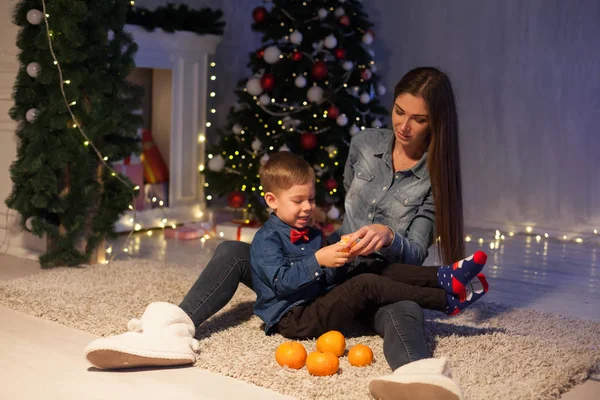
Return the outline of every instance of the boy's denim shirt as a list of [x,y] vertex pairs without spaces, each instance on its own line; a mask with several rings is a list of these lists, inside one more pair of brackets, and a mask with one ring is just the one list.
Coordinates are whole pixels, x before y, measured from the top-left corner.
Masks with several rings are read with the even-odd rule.
[[264,226],[256,233],[251,244],[250,257],[252,272],[253,288],[257,295],[257,299],[254,306],[254,311],[265,323],[265,332],[270,333],[271,328],[278,322],[284,313],[293,307],[310,301],[325,293],[343,277],[347,271],[347,266],[336,268],[323,268],[318,264],[315,254],[321,247],[323,243],[323,238],[320,230],[310,228],[307,241],[299,241],[292,243],[290,237],[291,228],[272,213]]
[[393,241],[390,245],[380,250],[380,254],[388,261],[417,265],[422,265],[428,254],[428,248],[432,245],[435,217],[435,209],[427,163],[427,152],[411,170],[394,172],[392,157],[394,133],[391,129],[365,129],[352,138],[344,173],[344,185],[346,192],[344,221],[337,234],[343,235],[351,233],[366,225],[381,224],[389,226],[395,233]]

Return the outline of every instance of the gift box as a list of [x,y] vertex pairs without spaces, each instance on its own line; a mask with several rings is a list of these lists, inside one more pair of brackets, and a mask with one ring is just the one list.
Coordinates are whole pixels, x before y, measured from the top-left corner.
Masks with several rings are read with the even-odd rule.
[[210,223],[206,222],[201,222],[199,223],[185,224],[174,229],[169,229],[165,230],[165,237],[178,239],[181,240],[191,240],[198,239],[206,235],[211,231],[212,227]]
[[144,129],[142,131],[142,138],[143,160],[145,180],[149,183],[158,183],[167,182],[169,179],[169,172],[165,162],[160,152],[153,139],[151,131]]
[[139,156],[132,155],[124,158],[124,159],[113,163],[112,167],[114,171],[127,177],[132,182],[134,186],[139,186],[140,190],[136,196],[134,205],[136,210],[139,211],[144,209],[144,168]]
[[169,201],[169,187],[167,182],[162,183],[148,183],[144,185],[144,201],[146,205],[146,208],[151,209],[162,207],[168,207]]
[[217,237],[224,239],[241,241],[251,243],[255,234],[263,226],[257,221],[253,221],[248,220],[244,221],[233,221],[218,223],[215,228]]

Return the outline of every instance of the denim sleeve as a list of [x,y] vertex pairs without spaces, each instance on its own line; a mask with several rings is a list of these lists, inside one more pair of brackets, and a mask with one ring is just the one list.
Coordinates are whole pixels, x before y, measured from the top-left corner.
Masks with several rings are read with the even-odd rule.
[[417,265],[422,265],[428,254],[428,249],[433,242],[433,234],[435,218],[435,207],[431,190],[411,222],[406,232],[405,236],[400,235],[396,230],[391,227],[394,232],[394,238],[392,242],[389,246],[380,249],[381,254],[390,262],[402,262],[406,264]]
[[343,184],[346,192],[348,191],[351,185],[354,178],[354,166],[357,157],[356,152],[356,145],[354,140],[351,140],[348,157],[347,157],[344,170]]
[[273,234],[263,237],[259,245],[251,245],[251,259],[252,271],[262,282],[268,286],[279,296],[288,296],[298,291],[304,286],[317,280],[324,274],[323,270],[317,262],[315,254],[311,254],[292,262],[288,261],[284,256],[285,255],[283,244],[275,231]]

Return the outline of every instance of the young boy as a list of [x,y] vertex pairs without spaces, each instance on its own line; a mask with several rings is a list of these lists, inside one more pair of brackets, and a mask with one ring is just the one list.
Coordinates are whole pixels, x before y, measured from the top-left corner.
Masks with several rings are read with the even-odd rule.
[[365,257],[358,270],[366,268],[377,273],[360,273],[348,279],[349,244],[338,243],[324,246],[321,231],[307,227],[315,206],[314,171],[304,159],[290,152],[280,152],[273,155],[261,169],[260,177],[266,203],[273,211],[268,221],[256,234],[251,245],[251,258],[253,288],[257,295],[254,311],[265,323],[265,333],[278,332],[289,338],[308,338],[317,337],[330,330],[344,329],[364,310],[410,299],[422,307],[441,311],[454,315],[484,295],[489,290],[484,274],[479,274],[488,256],[479,251],[472,256],[450,266],[427,267],[387,263],[381,259]]

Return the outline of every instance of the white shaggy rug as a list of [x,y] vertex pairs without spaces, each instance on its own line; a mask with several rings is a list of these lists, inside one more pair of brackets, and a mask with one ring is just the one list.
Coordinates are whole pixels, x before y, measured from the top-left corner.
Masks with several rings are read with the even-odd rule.
[[[479,302],[458,317],[448,317],[436,312],[426,312],[427,320],[426,326],[434,357],[447,356],[451,360],[453,375],[462,387],[468,399],[554,399],[571,387],[584,381],[600,362],[600,323],[525,310],[517,310],[494,304]],[[0,283],[0,304],[33,315],[99,335],[107,335],[124,332],[129,318],[140,317],[148,302],[167,301],[178,304],[197,277],[206,260],[200,260],[194,265],[175,265],[146,260],[134,260],[76,269],[60,268],[24,278]],[[350,366],[345,358],[341,359],[339,373],[331,377],[313,377],[304,369],[296,371],[279,368],[274,359],[275,348],[286,339],[278,335],[265,336],[259,319],[252,315],[253,292],[241,285],[231,304],[202,326],[197,333],[202,348],[197,366],[302,399],[369,399],[368,384],[371,378],[391,372],[382,354],[382,338],[367,333],[346,339],[349,347],[360,342],[374,349],[375,361],[370,367],[358,368]],[[315,341],[307,341],[303,343],[309,352],[315,349]]]

